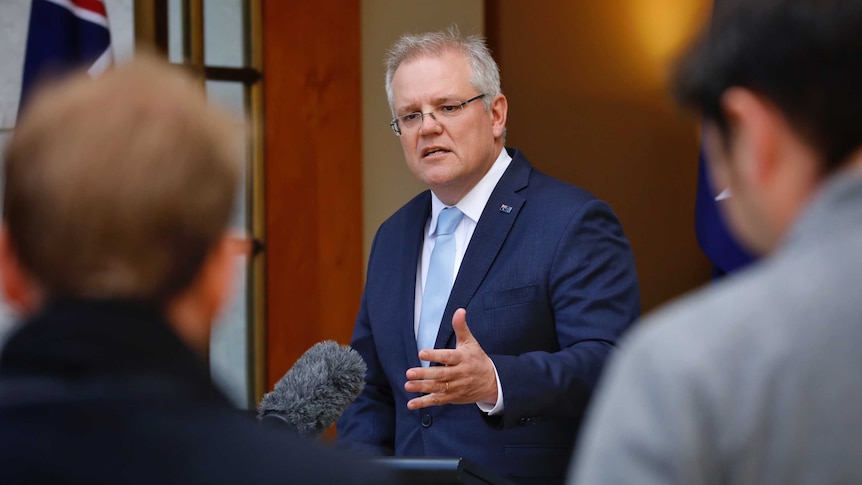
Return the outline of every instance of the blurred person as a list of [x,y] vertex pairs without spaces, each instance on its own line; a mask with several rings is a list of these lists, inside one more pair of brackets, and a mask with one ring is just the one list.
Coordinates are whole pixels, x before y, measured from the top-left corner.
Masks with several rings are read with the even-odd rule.
[[5,184],[0,257],[4,293],[26,320],[8,341],[0,359],[0,483],[376,483],[387,480],[375,469],[287,434],[264,429],[252,418],[233,408],[212,384],[202,358],[208,347],[212,321],[226,300],[233,270],[234,252],[227,228],[241,170],[239,138],[234,120],[208,104],[197,82],[163,62],[145,58],[110,71],[94,81],[84,74],[44,88],[29,103],[4,156]]
[[339,444],[381,455],[467,458],[490,471],[524,483],[562,483],[582,413],[607,356],[617,339],[639,313],[639,291],[632,252],[611,207],[583,190],[538,172],[519,150],[503,148],[508,105],[500,87],[499,69],[482,38],[461,36],[455,27],[445,31],[402,36],[390,49],[386,62],[386,92],[394,118],[390,123],[401,144],[408,169],[429,189],[415,197],[380,226],[371,250],[365,289],[351,344],[369,364],[365,389],[338,422]]
[[710,170],[716,185],[729,187],[733,195],[726,202],[731,227],[750,250],[767,256],[751,267],[676,302],[644,319],[624,342],[611,363],[594,402],[571,471],[571,484],[840,484],[862,482],[862,371],[862,355],[857,346],[862,337],[862,255],[862,95],[862,3],[855,0],[741,0],[716,2],[712,24],[679,63],[673,79],[673,91],[682,104],[702,114]]

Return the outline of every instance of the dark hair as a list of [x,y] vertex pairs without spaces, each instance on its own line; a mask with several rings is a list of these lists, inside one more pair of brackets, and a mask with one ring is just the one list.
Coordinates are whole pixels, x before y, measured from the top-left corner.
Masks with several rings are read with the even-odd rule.
[[706,119],[716,122],[723,135],[727,136],[728,124],[721,107],[722,94],[731,87],[746,87],[770,101],[786,118],[791,125],[821,156],[824,173],[840,166],[862,142],[862,16],[862,0],[716,0],[710,25],[679,61],[672,76],[672,93],[681,104],[700,111]]

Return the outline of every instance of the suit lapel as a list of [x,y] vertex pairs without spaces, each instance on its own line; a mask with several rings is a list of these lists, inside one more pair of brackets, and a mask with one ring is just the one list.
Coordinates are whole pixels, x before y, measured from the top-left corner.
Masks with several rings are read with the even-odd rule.
[[483,211],[464,256],[447,305],[434,348],[446,348],[451,343],[454,348],[454,333],[451,320],[456,309],[467,307],[490,269],[512,228],[525,201],[524,197],[516,193],[527,186],[531,169],[530,163],[516,149],[510,153],[513,160],[493,191]]
[[430,216],[431,204],[430,191],[426,191],[416,202],[415,207],[411,207],[406,216],[404,231],[403,247],[401,252],[402,256],[399,267],[404,269],[396,273],[401,279],[399,287],[398,307],[395,313],[395,326],[400,329],[405,346],[407,363],[408,367],[420,367],[414,328],[415,322],[415,303],[417,272],[419,260],[424,240],[424,232],[427,220]]

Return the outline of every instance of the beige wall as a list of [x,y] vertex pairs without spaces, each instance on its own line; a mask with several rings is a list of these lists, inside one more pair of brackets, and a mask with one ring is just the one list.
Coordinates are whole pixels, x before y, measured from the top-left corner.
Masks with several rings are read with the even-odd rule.
[[362,92],[363,166],[364,242],[365,263],[375,233],[380,224],[402,205],[425,188],[415,180],[406,167],[400,145],[388,125],[391,116],[384,91],[384,79],[383,58],[388,47],[403,33],[443,29],[454,23],[458,24],[462,34],[482,34],[484,30],[484,0],[361,0],[362,30]]
[[535,0],[531,1],[501,0],[491,3],[488,30],[502,74],[503,90],[509,100],[508,145],[519,147],[540,170],[586,188],[611,204],[618,215],[633,247],[641,284],[643,308],[647,310],[708,280],[710,265],[697,246],[693,228],[698,149],[696,120],[677,111],[666,93],[665,72],[676,51],[708,16],[710,0],[617,0],[601,2],[592,0]]

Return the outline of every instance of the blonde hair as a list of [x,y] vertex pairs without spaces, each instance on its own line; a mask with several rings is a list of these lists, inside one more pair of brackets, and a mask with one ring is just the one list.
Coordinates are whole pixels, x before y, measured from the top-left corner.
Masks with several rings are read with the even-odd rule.
[[180,70],[154,58],[145,57],[109,71],[94,81],[82,73],[56,84],[44,87],[31,99],[5,154],[5,183],[3,215],[15,253],[27,272],[48,298],[123,298],[165,303],[193,282],[207,255],[225,232],[236,194],[241,167],[238,124],[226,114],[208,104],[199,83]]

